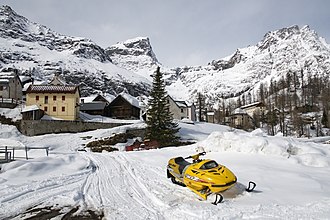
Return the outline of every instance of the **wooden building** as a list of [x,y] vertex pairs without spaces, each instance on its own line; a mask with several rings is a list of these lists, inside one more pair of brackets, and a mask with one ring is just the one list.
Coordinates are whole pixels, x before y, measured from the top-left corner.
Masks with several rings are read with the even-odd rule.
[[110,117],[114,118],[123,119],[140,119],[140,109],[138,100],[134,97],[130,95],[125,93],[121,93],[108,105],[108,109],[107,110],[110,116]]
[[91,115],[100,115],[108,117],[111,117],[109,105],[114,99],[115,97],[111,95],[103,95],[99,94],[95,96],[85,97],[80,98],[81,102],[80,107],[80,111]]
[[37,105],[30,105],[32,106],[28,106],[23,109],[22,110],[22,119],[25,120],[40,120],[44,115],[44,111],[40,109]]

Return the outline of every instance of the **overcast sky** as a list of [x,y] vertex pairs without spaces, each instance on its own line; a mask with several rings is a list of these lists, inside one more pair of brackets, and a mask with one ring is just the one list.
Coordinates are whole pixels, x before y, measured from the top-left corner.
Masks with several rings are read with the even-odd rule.
[[0,4],[6,4],[12,7],[17,13],[26,17],[32,21],[44,25],[61,34],[89,38],[101,46],[105,48],[116,43],[140,36],[149,38],[154,51],[159,61],[164,65],[170,67],[175,67],[187,65],[204,65],[215,59],[219,59],[234,53],[236,49],[257,44],[267,32],[294,25],[302,26],[307,24],[330,44],[330,0],[324,0],[0,0]]

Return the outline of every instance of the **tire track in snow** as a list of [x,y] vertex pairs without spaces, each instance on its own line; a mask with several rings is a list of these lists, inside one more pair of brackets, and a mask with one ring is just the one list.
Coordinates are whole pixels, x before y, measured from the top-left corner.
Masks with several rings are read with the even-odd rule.
[[86,177],[90,170],[85,170],[85,171],[63,177],[64,176],[51,177],[48,179],[40,181],[35,180],[31,182],[13,187],[11,185],[10,191],[6,188],[0,189],[0,196],[1,194],[0,203],[0,218],[7,216],[14,216],[19,214],[23,212],[29,208],[43,203],[49,203],[54,205],[54,199],[59,196],[65,196],[74,197],[76,193],[81,190],[81,183]]
[[162,211],[166,205],[163,203],[150,193],[143,183],[137,178],[136,174],[131,171],[132,167],[129,161],[124,157],[122,153],[113,153],[109,154],[89,154],[90,160],[93,161],[98,168],[95,173],[91,174],[86,182],[85,188],[83,191],[85,195],[86,205],[92,205],[95,209],[102,208],[106,215],[114,219],[164,219]]

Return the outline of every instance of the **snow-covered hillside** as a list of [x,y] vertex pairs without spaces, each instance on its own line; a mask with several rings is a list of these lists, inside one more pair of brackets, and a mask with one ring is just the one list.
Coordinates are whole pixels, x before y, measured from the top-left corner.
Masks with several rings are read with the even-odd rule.
[[81,84],[82,95],[88,95],[102,91],[114,94],[119,93],[126,89],[133,94],[145,94],[150,86],[150,81],[144,77],[127,70],[114,65],[104,49],[97,45],[89,39],[83,38],[65,36],[57,33],[46,27],[30,21],[24,17],[19,15],[8,6],[0,6],[0,68],[7,67],[14,67],[20,69],[23,73],[30,74],[37,80],[42,81],[46,81],[53,77],[55,72],[62,72],[64,78],[70,83]]
[[267,33],[261,41],[255,45],[237,49],[233,54],[221,59],[216,58],[208,64],[192,67],[168,67],[161,65],[153,51],[148,37],[138,37],[118,43],[105,49],[102,48],[89,39],[65,36],[57,33],[44,26],[34,23],[16,13],[8,6],[0,6],[0,67],[14,66],[24,72],[30,71],[37,80],[42,80],[51,77],[55,71],[63,72],[64,78],[69,82],[82,84],[82,92],[84,96],[103,91],[115,95],[126,89],[133,96],[146,95],[150,89],[150,76],[156,69],[157,65],[161,66],[161,70],[165,75],[168,92],[176,99],[185,99],[196,100],[196,92],[200,92],[206,95],[208,104],[216,104],[221,97],[227,98],[246,93],[252,93],[257,91],[261,83],[267,85],[271,79],[275,80],[290,72],[304,73],[304,78],[310,75],[329,76],[330,68],[330,45],[314,31],[307,26],[299,27],[295,25]]
[[234,54],[223,59],[211,61],[207,66],[177,68],[175,73],[176,77],[172,74],[173,78],[172,86],[177,83],[176,80],[180,78],[179,84],[183,83],[188,89],[190,97],[196,96],[196,91],[204,93],[210,99],[212,104],[222,97],[228,98],[237,96],[245,92],[254,92],[258,90],[261,83],[269,86],[270,79],[277,80],[284,76],[289,72],[296,72],[299,78],[303,70],[305,81],[309,75],[316,75],[329,77],[330,67],[330,48],[323,38],[319,37],[316,32],[312,30],[307,26],[300,27],[296,26],[291,27],[269,32],[264,37],[257,45],[238,49]]
[[[306,141],[299,139],[267,136],[259,130],[250,133],[234,130],[224,126],[206,123],[186,124],[180,123],[182,137],[186,139],[194,139],[199,142],[193,145],[181,147],[173,147],[144,151],[101,153],[76,151],[89,141],[109,136],[113,133],[122,132],[129,127],[141,127],[141,122],[133,125],[74,134],[53,134],[31,137],[20,135],[14,126],[0,125],[1,129],[0,138],[3,143],[7,140],[17,140],[28,146],[46,146],[50,148],[48,158],[42,150],[29,150],[29,156],[33,158],[27,161],[22,158],[8,164],[1,164],[0,181],[0,219],[22,219],[30,217],[26,209],[48,207],[43,211],[61,210],[58,216],[63,216],[75,207],[79,207],[76,214],[80,214],[87,210],[103,213],[106,219],[236,219],[327,219],[330,215],[329,207],[330,203],[330,145],[315,143],[311,140]],[[171,183],[166,177],[166,165],[169,158],[194,154],[196,147],[204,147],[207,152],[205,158],[212,158],[225,165],[237,175],[239,183],[244,184],[251,180],[257,183],[256,191],[252,193],[244,193],[235,198],[226,198],[224,202],[216,206],[207,201],[200,201],[195,194],[188,189]],[[24,156],[23,152],[16,151],[17,156]]]

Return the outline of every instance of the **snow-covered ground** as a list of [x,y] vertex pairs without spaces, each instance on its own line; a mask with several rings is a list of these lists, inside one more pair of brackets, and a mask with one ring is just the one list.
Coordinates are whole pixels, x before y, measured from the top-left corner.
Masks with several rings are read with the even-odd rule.
[[[75,134],[53,134],[31,137],[22,136],[13,126],[0,124],[0,137],[3,143],[7,140],[19,141],[27,146],[49,147],[49,157],[46,156],[44,151],[39,149],[29,150],[30,160],[25,160],[23,150],[14,154],[22,157],[13,162],[1,165],[0,178],[0,219],[23,219],[22,213],[32,207],[52,207],[56,208],[79,207],[78,213],[86,209],[102,211],[107,219],[247,219],[330,219],[330,145],[308,141],[300,141],[299,139],[267,136],[260,130],[249,133],[218,125],[205,123],[188,124],[180,123],[182,138],[198,140],[196,144],[188,146],[167,148],[145,151],[92,153],[77,151],[90,141],[109,136],[114,133],[122,132],[129,127],[142,127],[140,123],[115,128],[98,130]],[[235,198],[227,198],[220,204],[216,206],[207,201],[200,201],[195,194],[188,189],[171,183],[166,177],[166,164],[171,157],[188,156],[195,153],[196,148],[203,146],[207,152],[205,158],[211,158],[225,165],[235,173],[240,183],[245,184],[252,179],[258,184],[254,193],[245,193]]]

